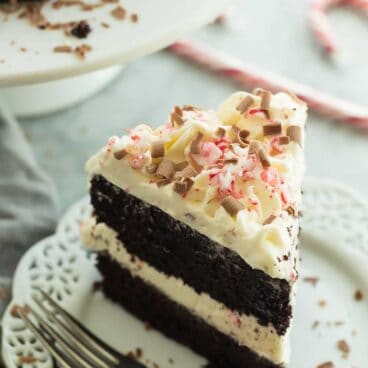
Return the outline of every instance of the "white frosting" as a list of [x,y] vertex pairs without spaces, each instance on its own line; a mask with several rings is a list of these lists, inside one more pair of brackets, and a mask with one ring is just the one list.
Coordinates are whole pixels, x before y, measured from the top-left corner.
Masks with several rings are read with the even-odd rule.
[[90,219],[82,226],[82,241],[88,247],[98,251],[108,251],[111,257],[135,276],[139,277],[156,288],[172,300],[184,307],[213,327],[237,341],[240,345],[248,347],[262,356],[277,364],[287,363],[290,354],[289,343],[289,329],[285,336],[279,336],[272,325],[264,326],[259,324],[254,316],[237,313],[231,310],[205,293],[198,294],[193,288],[183,283],[181,279],[166,275],[136,257],[132,257],[117,238],[115,231],[102,223],[96,224],[94,219]]
[[[301,195],[300,190],[305,168],[303,149],[298,143],[291,142],[275,153],[271,139],[262,136],[262,127],[266,122],[263,113],[242,115],[236,108],[240,101],[249,94],[238,91],[222,104],[217,113],[204,111],[185,111],[183,115],[184,124],[176,128],[166,125],[154,130],[146,125],[140,125],[121,138],[115,137],[110,138],[108,145],[89,160],[86,167],[91,176],[98,174],[103,176],[113,184],[148,203],[158,207],[173,217],[183,222],[213,240],[234,251],[254,268],[262,270],[271,276],[292,281],[296,279],[295,266],[297,258],[296,242],[299,226],[298,219],[286,210],[292,208],[296,212],[300,209]],[[145,167],[152,162],[150,146],[158,137],[166,142],[166,158],[178,162],[185,160],[194,160],[205,168],[194,178],[194,185],[184,198],[173,190],[173,183],[159,188],[146,172]],[[237,164],[228,164],[222,169],[214,169],[209,166],[220,156],[219,144],[214,140],[216,130],[220,127],[224,128],[230,137],[231,124],[250,131],[250,139],[259,140],[269,155],[270,167],[267,171],[258,163],[249,159],[248,148],[234,147],[233,151],[227,151],[223,158],[237,157]],[[289,125],[296,125],[304,128],[306,117],[306,105],[287,93],[280,93],[273,96],[271,102],[271,116],[273,120],[281,123],[284,133]],[[236,216],[230,216],[215,198],[218,193],[228,191],[237,197],[244,207]],[[202,147],[200,155],[190,155],[189,144],[199,132],[203,133],[205,142]],[[115,159],[112,153],[124,149],[130,154],[122,160]],[[275,215],[276,219],[271,223],[266,225],[262,223],[271,215]],[[260,102],[259,96],[253,96],[255,108]]]

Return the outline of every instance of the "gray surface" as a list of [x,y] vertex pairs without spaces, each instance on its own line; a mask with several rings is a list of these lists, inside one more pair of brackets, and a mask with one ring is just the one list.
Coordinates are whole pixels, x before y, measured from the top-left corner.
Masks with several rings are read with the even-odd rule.
[[[60,213],[86,193],[86,178],[83,168],[85,159],[103,145],[110,135],[122,134],[125,128],[140,122],[149,122],[156,125],[163,121],[174,104],[191,103],[207,107],[214,107],[237,87],[218,77],[207,73],[165,52],[160,52],[129,65],[117,80],[101,93],[78,106],[51,116],[24,121],[23,126],[41,164],[54,179],[59,189],[61,200]],[[368,21],[344,10],[337,10],[331,15],[331,19],[341,39],[342,46],[345,51],[344,64],[334,64],[325,59],[311,38],[306,19],[307,2],[291,0],[269,0],[247,1],[241,0],[234,10],[237,14],[230,18],[232,26],[208,26],[191,37],[227,51],[243,59],[339,96],[364,105],[368,105]],[[332,178],[348,184],[368,197],[368,136],[311,114],[309,119],[307,153],[308,175]]]

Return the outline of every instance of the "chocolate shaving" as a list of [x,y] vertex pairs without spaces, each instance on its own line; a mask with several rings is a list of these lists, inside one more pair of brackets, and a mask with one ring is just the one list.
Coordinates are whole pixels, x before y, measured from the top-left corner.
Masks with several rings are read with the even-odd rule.
[[237,134],[237,140],[239,144],[243,147],[247,146],[249,143],[249,141],[247,139],[250,134],[250,132],[249,131],[245,129],[241,129]]
[[301,147],[302,143],[302,130],[300,126],[292,125],[287,128],[287,135],[290,139],[290,140],[295,142],[299,144]]
[[131,14],[130,19],[133,23],[137,23],[139,19],[138,15],[136,13],[132,13],[134,14]]
[[240,130],[240,128],[235,125],[233,125],[231,129],[232,129],[232,131],[236,134],[238,134]]
[[176,176],[181,177],[186,177],[184,178],[190,177],[194,177],[199,174],[198,173],[196,169],[192,166],[188,164],[185,168],[180,171],[176,173]]
[[159,158],[164,156],[165,154],[165,142],[161,140],[160,140],[153,142],[151,148],[151,157],[154,158]]
[[155,174],[157,170],[158,166],[157,164],[151,164],[147,166],[146,169],[147,173],[151,174]]
[[274,215],[272,214],[264,220],[263,225],[271,224],[277,217]]
[[278,139],[279,146],[280,145],[285,145],[289,144],[290,140],[291,139],[287,136],[280,136]]
[[249,155],[252,154],[258,155],[259,150],[263,149],[259,141],[256,141],[254,140],[250,142],[249,147],[248,153]]
[[193,154],[199,154],[200,152],[200,142],[203,137],[203,135],[200,131],[191,143],[190,148],[190,152]]
[[187,183],[183,181],[176,181],[174,184],[174,191],[178,193],[178,194],[182,194],[187,192]]
[[354,299],[357,301],[361,301],[363,298],[363,294],[360,290],[356,290],[354,294]]
[[160,187],[165,186],[171,183],[171,180],[164,178],[163,179],[159,179],[156,183],[157,186]]
[[225,159],[223,162],[226,164],[234,164],[238,163],[238,158],[236,157],[232,157],[234,158]]
[[66,46],[58,46],[54,47],[53,51],[57,53],[71,53],[73,51],[72,47],[68,46],[64,45]]
[[181,171],[187,167],[188,166],[188,162],[186,161],[181,161],[183,162],[176,163],[175,166],[176,171]]
[[236,108],[241,114],[245,113],[248,109],[253,103],[254,101],[252,97],[248,95],[248,96],[243,99],[238,105]]
[[115,18],[119,20],[124,20],[126,16],[126,11],[123,7],[119,6],[118,6],[111,11],[111,15]]
[[71,29],[70,34],[80,39],[85,38],[88,36],[88,35],[92,30],[89,24],[84,20],[83,20],[79,22]]
[[281,134],[282,130],[282,125],[279,123],[269,123],[271,124],[267,124],[263,125],[263,134],[264,136],[277,135]]
[[259,96],[261,95],[264,90],[262,88],[256,87],[258,88],[254,88],[252,91],[252,94]]
[[162,160],[157,169],[156,174],[166,179],[171,179],[173,176],[175,172],[175,164],[170,160],[165,159],[163,160]]
[[122,150],[115,151],[113,154],[115,159],[120,160],[124,158],[127,154],[127,151],[124,149],[120,149]]
[[338,350],[341,352],[342,352],[344,358],[345,358],[349,355],[350,351],[350,348],[348,344],[345,340],[339,340],[337,343]]
[[184,124],[184,120],[183,119],[178,113],[174,112],[170,114],[171,123],[174,125],[175,122],[176,124],[176,125],[180,126]]
[[224,198],[221,203],[222,207],[232,216],[236,215],[240,210],[244,209],[243,205],[237,200],[233,197],[232,196],[228,196]]
[[269,112],[270,108],[270,104],[272,95],[271,92],[267,91],[262,91],[261,96],[261,102],[260,106],[261,110],[265,111],[267,115],[268,119],[270,116]]
[[329,361],[327,362],[325,362],[317,366],[316,368],[335,368],[335,366],[333,362]]
[[268,158],[266,153],[264,149],[262,147],[258,152],[258,156],[261,163],[263,167],[263,168],[267,168],[271,166],[271,165]]
[[191,178],[187,177],[185,178],[184,179],[185,184],[186,182],[187,187],[187,191],[189,191],[194,184],[194,182]]
[[218,127],[215,133],[215,135],[221,138],[225,136],[226,134],[226,130],[224,128],[220,127]]

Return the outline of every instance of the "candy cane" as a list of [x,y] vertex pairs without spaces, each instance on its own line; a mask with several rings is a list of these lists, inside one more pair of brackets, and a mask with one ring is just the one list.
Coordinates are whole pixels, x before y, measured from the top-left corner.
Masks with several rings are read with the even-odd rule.
[[368,15],[368,0],[313,0],[312,3],[309,15],[309,19],[311,30],[315,38],[327,54],[331,55],[337,53],[339,48],[338,41],[328,20],[327,15],[327,11],[334,6],[350,6],[360,11],[362,11]]
[[317,91],[310,87],[302,85],[272,73],[260,69],[252,65],[247,64],[215,50],[207,47],[186,41],[181,41],[175,43],[168,47],[170,51],[176,54],[200,65],[218,74],[233,80],[243,86],[254,88],[259,87],[275,92],[282,90],[287,91],[291,91],[308,104],[311,109],[331,119],[342,121],[354,126],[368,129],[368,109]]

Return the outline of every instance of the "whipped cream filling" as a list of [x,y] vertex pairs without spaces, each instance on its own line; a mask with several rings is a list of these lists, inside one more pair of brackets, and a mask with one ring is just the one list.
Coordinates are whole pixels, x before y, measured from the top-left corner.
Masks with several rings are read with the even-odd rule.
[[[220,107],[217,112],[192,110],[182,112],[182,124],[176,127],[169,123],[154,130],[146,125],[140,125],[130,131],[129,135],[110,138],[107,145],[88,161],[86,168],[90,175],[101,175],[118,187],[146,202],[157,207],[218,243],[233,250],[252,267],[263,271],[272,277],[285,279],[293,283],[297,277],[296,270],[297,258],[297,236],[299,229],[298,211],[301,207],[301,182],[305,171],[303,146],[306,115],[306,106],[300,100],[286,93],[279,93],[272,96],[269,112],[271,118],[266,118],[260,107],[260,97],[252,94],[253,106],[246,115],[236,108],[244,98],[251,95],[244,92],[238,92],[229,97]],[[147,168],[158,161],[151,156],[151,145],[158,139],[165,141],[165,158],[176,163],[183,161],[199,164],[203,169],[192,179],[193,185],[185,195],[179,194],[174,190],[174,182],[159,187],[155,179],[147,173]],[[258,140],[268,156],[270,167],[266,168],[249,156],[249,148],[234,144],[229,147],[233,126],[249,131],[249,140]],[[302,132],[300,145],[294,141],[282,146],[277,144],[277,137],[263,137],[263,126],[271,121],[279,123],[284,133],[290,125],[300,127]],[[221,204],[221,197],[228,194],[237,199],[243,208],[232,217]],[[202,133],[204,141],[198,154],[191,154],[189,146],[198,133]],[[225,131],[227,141],[215,138],[219,127]],[[227,161],[235,158],[236,162],[213,168],[220,160]],[[124,151],[127,155],[122,159],[116,159],[116,153]],[[266,221],[271,217],[272,221]]]
[[207,323],[238,342],[241,346],[246,346],[261,356],[266,358],[275,363],[280,364],[288,362],[290,353],[289,340],[289,330],[284,336],[279,336],[273,326],[261,326],[253,315],[240,314],[231,310],[205,293],[198,294],[193,288],[187,285],[180,279],[164,274],[137,257],[129,254],[121,241],[117,239],[116,232],[103,223],[96,224],[95,220],[92,218],[83,224],[81,232],[82,240],[86,247],[96,251],[107,251],[113,259],[117,261],[121,266],[129,270],[132,275],[139,277],[156,288],[176,303],[180,304]]

